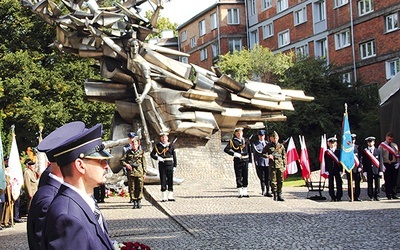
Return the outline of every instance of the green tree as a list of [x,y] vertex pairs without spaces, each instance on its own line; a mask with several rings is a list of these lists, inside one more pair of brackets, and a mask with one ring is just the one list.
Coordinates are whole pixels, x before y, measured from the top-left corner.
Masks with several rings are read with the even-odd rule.
[[[177,29],[178,25],[177,23],[173,23],[168,19],[170,18],[163,17],[160,15],[157,21],[157,27],[158,33],[156,34],[149,34],[147,38],[147,39],[154,38],[156,37],[161,38],[161,33],[162,31],[171,30],[174,32],[174,37],[178,37],[178,33]],[[145,12],[145,16],[149,21],[154,13],[154,11],[149,10]]]
[[108,104],[89,102],[85,94],[83,83],[87,78],[100,78],[98,68],[93,67],[94,60],[81,58],[67,54],[63,54],[49,46],[55,39],[55,29],[39,19],[27,9],[20,6],[19,0],[0,0],[0,14],[3,18],[0,24],[0,37],[3,42],[0,46],[0,103],[2,110],[3,132],[9,134],[11,124],[15,124],[18,145],[20,150],[24,150],[28,147],[33,147],[37,145],[37,132],[40,126],[44,126],[43,134],[46,135],[56,128],[65,123],[76,120],[83,120],[89,127],[98,123],[103,123],[105,131],[109,131],[112,116],[114,112],[114,106]]
[[245,49],[238,51],[236,50],[221,56],[220,60],[217,65],[224,72],[231,75],[236,81],[242,82],[249,79],[253,80],[260,79],[261,82],[276,83],[293,64],[293,54],[291,53],[286,54],[280,53],[275,54],[268,49],[256,44],[251,50]]

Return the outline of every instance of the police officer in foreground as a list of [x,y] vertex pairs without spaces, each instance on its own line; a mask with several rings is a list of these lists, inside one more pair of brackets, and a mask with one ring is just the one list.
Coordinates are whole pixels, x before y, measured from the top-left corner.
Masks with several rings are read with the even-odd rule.
[[367,146],[362,152],[362,163],[364,167],[364,172],[367,176],[367,185],[368,195],[371,201],[373,200],[378,201],[380,200],[380,180],[383,175],[383,166],[380,152],[375,146],[375,137],[370,136],[365,139]]
[[175,201],[173,194],[173,174],[176,168],[177,164],[177,159],[176,154],[173,143],[168,142],[168,137],[169,133],[163,131],[160,135],[160,141],[154,147],[150,155],[154,160],[158,160],[159,168],[160,181],[161,181],[162,202],[169,201]]
[[72,136],[65,142],[61,145],[49,151],[49,153],[53,154],[61,170],[65,182],[60,187],[59,191],[50,205],[45,218],[41,244],[42,249],[114,249],[113,245],[109,237],[107,224],[92,196],[94,187],[106,181],[107,170],[109,166],[107,160],[113,157],[104,149],[101,138],[102,132],[102,125],[98,124],[92,127]]
[[127,172],[128,182],[129,187],[130,195],[133,205],[133,209],[137,208],[141,209],[141,200],[143,197],[143,191],[144,181],[146,174],[146,162],[144,152],[140,149],[139,140],[138,136],[132,136],[133,133],[130,133],[130,148],[126,151],[124,155],[120,160],[121,165],[125,167]]
[[228,143],[224,149],[224,152],[234,157],[233,159],[234,163],[234,167],[236,182],[236,186],[238,190],[238,198],[246,197],[247,198],[249,197],[247,188],[248,186],[248,166],[251,159],[251,146],[250,142],[246,140],[243,136],[243,127],[239,127],[234,129],[234,135],[232,139]]
[[273,195],[275,201],[285,201],[282,197],[282,191],[284,175],[284,171],[286,164],[286,150],[283,144],[279,143],[279,137],[278,132],[274,131],[270,136],[270,141],[263,150],[263,155],[269,159],[269,163],[271,183],[271,187]]

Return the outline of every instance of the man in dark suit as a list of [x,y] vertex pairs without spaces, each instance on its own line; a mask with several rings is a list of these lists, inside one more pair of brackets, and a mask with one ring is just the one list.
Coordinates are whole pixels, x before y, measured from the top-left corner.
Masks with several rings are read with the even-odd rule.
[[383,175],[383,164],[381,158],[381,154],[379,150],[375,146],[375,137],[370,136],[365,139],[368,145],[362,152],[362,163],[364,167],[364,172],[367,176],[368,190],[368,195],[371,201],[373,200],[378,201],[380,200],[380,180]]
[[55,158],[57,163],[60,167],[64,180],[57,194],[48,209],[43,228],[41,245],[42,249],[114,249],[111,241],[108,235],[107,223],[100,212],[96,203],[92,196],[94,187],[106,181],[106,177],[108,166],[107,160],[113,157],[104,149],[101,138],[102,127],[100,123],[93,127],[73,136],[61,145],[49,151]]
[[44,176],[42,173],[41,184],[38,190],[33,197],[27,220],[27,229],[29,248],[32,249],[41,249],[40,245],[44,221],[48,208],[58,191],[63,182],[63,178],[59,167],[57,164],[53,155],[49,153],[49,150],[62,144],[73,135],[83,132],[85,125],[83,122],[71,122],[58,128],[43,139],[39,144],[37,148],[39,152],[45,152],[50,163],[50,166],[45,171],[49,172]]
[[[340,157],[340,152],[337,148],[337,140],[336,136],[330,138],[327,140],[328,144],[328,148],[325,152],[324,158],[326,166],[326,171],[329,172],[328,181],[328,187],[330,196],[332,201],[341,201],[342,195],[343,195],[342,182],[341,174],[343,170],[343,168],[339,161]],[[336,194],[335,191],[335,185],[336,187]]]

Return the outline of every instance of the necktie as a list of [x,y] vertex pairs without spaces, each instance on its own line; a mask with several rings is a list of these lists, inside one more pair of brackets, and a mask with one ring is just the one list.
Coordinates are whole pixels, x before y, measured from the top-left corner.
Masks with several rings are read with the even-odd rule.
[[105,231],[103,223],[103,219],[101,213],[97,202],[95,201],[97,200],[94,200],[95,204],[94,214],[99,224],[102,229],[103,233]]

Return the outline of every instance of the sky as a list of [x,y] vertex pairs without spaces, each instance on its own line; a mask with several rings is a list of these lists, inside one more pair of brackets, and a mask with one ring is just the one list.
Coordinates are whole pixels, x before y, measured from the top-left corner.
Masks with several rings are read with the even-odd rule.
[[[217,2],[217,0],[174,0],[166,1],[164,0],[164,8],[161,12],[161,16],[168,18],[173,23],[177,23],[179,27],[182,24],[189,19],[199,13],[213,4]],[[144,12],[151,8],[146,2],[140,6]]]

